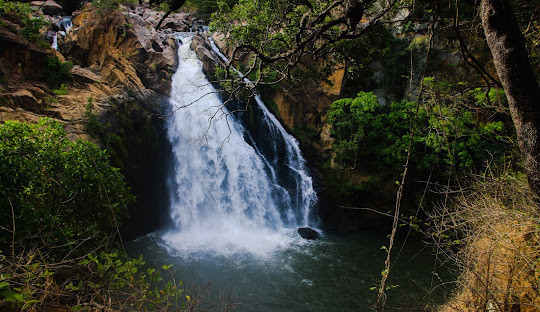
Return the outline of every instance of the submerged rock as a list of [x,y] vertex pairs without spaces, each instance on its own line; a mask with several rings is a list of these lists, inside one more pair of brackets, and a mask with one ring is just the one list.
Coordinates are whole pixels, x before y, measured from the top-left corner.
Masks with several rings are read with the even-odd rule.
[[298,232],[301,237],[305,239],[311,240],[316,239],[318,238],[319,234],[318,232],[308,227],[300,227],[302,228],[298,228]]

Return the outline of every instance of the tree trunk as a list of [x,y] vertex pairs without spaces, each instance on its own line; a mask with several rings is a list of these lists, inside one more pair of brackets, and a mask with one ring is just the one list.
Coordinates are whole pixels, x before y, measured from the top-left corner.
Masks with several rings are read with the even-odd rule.
[[492,54],[496,70],[507,97],[511,114],[517,134],[518,143],[522,154],[524,170],[527,175],[531,190],[537,196],[536,201],[540,203],[540,89],[529,61],[525,45],[525,41],[508,0],[482,0],[480,4],[480,13],[485,35]]

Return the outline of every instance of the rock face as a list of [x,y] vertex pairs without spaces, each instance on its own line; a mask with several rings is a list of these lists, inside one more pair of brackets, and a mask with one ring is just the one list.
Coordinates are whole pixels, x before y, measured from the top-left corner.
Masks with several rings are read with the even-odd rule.
[[[170,90],[170,77],[176,65],[176,59],[175,55],[176,45],[172,31],[164,32],[156,32],[150,23],[137,13],[143,9],[129,10],[125,13],[114,11],[104,14],[91,9],[91,5],[86,5],[84,11],[73,18],[73,28],[65,39],[59,42],[60,51],[66,55],[68,60],[82,67],[95,68],[95,74],[99,74],[112,87],[122,86],[142,94],[152,91],[167,94]],[[168,45],[163,45],[164,41]]]
[[210,77],[215,77],[215,68],[217,64],[225,65],[221,63],[222,61],[220,58],[215,56],[210,45],[208,38],[204,33],[198,33],[192,38],[191,49],[196,53],[198,58],[202,61],[203,65],[203,69],[206,75]]
[[300,227],[302,228],[298,228],[298,232],[301,237],[305,239],[312,240],[317,239],[319,235],[320,234],[316,231],[308,227]]
[[48,58],[57,56],[57,52],[51,49],[47,49],[35,43],[30,42],[21,35],[19,25],[5,20],[3,24],[8,27],[0,26],[0,79],[0,121],[10,119],[15,119],[27,121],[33,121],[42,116],[46,116],[63,120],[62,114],[54,109],[51,104],[47,103],[46,98],[53,96],[46,83],[47,73],[45,69]]
[[[58,51],[27,41],[21,34],[21,28],[16,20],[3,20],[0,24],[0,104],[0,121],[12,119],[34,121],[43,116],[55,117],[66,125],[66,131],[73,137],[87,137],[84,127],[86,106],[91,97],[97,114],[111,107],[109,100],[133,96],[141,99],[155,98],[154,94],[167,95],[170,90],[171,76],[177,64],[177,41],[171,28],[156,32],[153,26],[163,13],[144,8],[121,7],[119,11],[100,12],[90,4],[86,4],[84,8],[73,15],[73,26],[66,36],[58,36]],[[71,72],[71,79],[63,82],[67,85],[69,92],[65,95],[55,95],[47,83],[47,59],[57,57],[61,62],[70,61],[75,65]],[[188,15],[177,13],[166,19],[172,28],[182,30],[194,22]],[[56,24],[65,18],[61,16],[44,16],[53,24],[48,32],[60,30]],[[53,14],[61,13],[61,7],[49,0],[42,8],[55,7],[59,10]],[[36,3],[42,5],[42,1]]]

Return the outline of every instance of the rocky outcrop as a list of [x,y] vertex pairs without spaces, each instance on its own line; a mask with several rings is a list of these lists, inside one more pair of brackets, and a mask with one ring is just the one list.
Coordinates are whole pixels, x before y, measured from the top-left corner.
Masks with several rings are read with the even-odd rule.
[[198,33],[192,38],[191,48],[196,54],[198,58],[202,61],[204,73],[209,77],[215,77],[215,67],[220,64],[224,65],[219,57],[215,56],[210,45],[208,38],[205,33]]
[[[71,21],[73,26],[64,37],[57,34],[68,29],[69,18],[62,16],[41,16],[51,22],[52,26],[43,34],[43,38],[58,38],[58,52],[47,46],[47,42],[31,43],[23,37],[19,19],[2,20],[0,25],[0,121],[17,120],[32,122],[43,116],[53,117],[65,125],[65,130],[71,138],[90,138],[88,132],[92,131],[92,138],[106,148],[114,165],[120,167],[138,200],[130,209],[131,219],[129,227],[123,231],[130,238],[156,229],[168,215],[162,207],[168,207],[165,176],[169,171],[166,160],[169,148],[164,129],[164,121],[160,116],[164,102],[170,90],[171,77],[177,66],[177,41],[174,30],[186,30],[192,22],[190,16],[182,13],[173,14],[167,19],[165,29],[157,31],[153,27],[163,14],[143,7],[133,8],[122,6],[117,10],[104,12],[87,3],[82,10],[74,13]],[[58,68],[70,60],[74,65],[69,78],[65,75],[53,85],[48,78],[56,73],[51,72],[50,63],[54,58]],[[61,83],[66,85],[59,90],[54,91]]]
[[[23,37],[19,20],[11,18],[0,23],[0,105],[0,121],[12,119],[34,121],[43,116],[53,117],[63,122],[72,137],[87,137],[84,127],[86,107],[90,99],[95,105],[95,111],[99,113],[111,107],[108,100],[132,96],[139,98],[154,98],[156,94],[167,95],[170,90],[171,76],[177,64],[177,41],[172,30],[184,30],[193,21],[184,13],[172,14],[167,20],[169,28],[157,32],[153,26],[163,13],[140,7],[136,8],[122,7],[118,10],[107,12],[99,11],[90,4],[86,4],[82,10],[73,14],[73,26],[66,36],[58,36],[58,51],[46,47],[44,42],[38,44],[30,42]],[[55,95],[48,85],[47,59],[57,57],[60,62],[71,61],[74,65],[71,71],[71,78],[65,81],[68,92],[63,95]],[[49,33],[66,29],[57,25],[67,18],[60,16],[43,16],[52,23]],[[41,9],[51,6],[57,6],[49,0]]]
[[16,81],[27,80],[42,80],[46,77],[41,69],[44,65],[46,56],[52,54],[52,52],[34,43],[30,42],[21,35],[14,31],[0,25],[0,45],[3,49],[0,49],[0,58],[3,62],[0,71],[2,78]]
[[34,121],[43,115],[63,120],[62,114],[46,101],[53,96],[46,83],[47,73],[45,69],[48,58],[58,57],[57,52],[27,40],[20,33],[19,25],[9,21],[4,21],[3,25],[8,27],[0,26],[0,68],[0,120],[15,119],[29,121]]
[[86,11],[80,13],[73,18],[73,28],[65,38],[59,42],[60,51],[67,55],[67,59],[83,68],[91,68],[98,75],[111,87],[123,87],[141,94],[146,94],[150,91],[167,94],[170,90],[170,78],[176,64],[175,54],[176,46],[176,41],[172,32],[158,32],[154,30],[149,22],[144,20],[136,11],[129,11],[125,13],[114,11],[104,14],[91,9],[91,5],[85,5]]

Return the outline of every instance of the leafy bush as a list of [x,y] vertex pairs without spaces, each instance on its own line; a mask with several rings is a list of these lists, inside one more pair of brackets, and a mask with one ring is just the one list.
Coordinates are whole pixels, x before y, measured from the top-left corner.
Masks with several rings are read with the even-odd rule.
[[34,18],[30,19],[23,19],[22,25],[25,27],[22,30],[22,34],[25,38],[31,42],[38,43],[43,37],[40,31],[40,30],[43,26],[47,25],[48,22],[40,18]]
[[69,91],[67,86],[65,84],[61,84],[59,88],[54,90],[53,91],[54,94],[59,95],[67,95]]
[[[187,5],[195,7],[196,9],[197,14],[202,15],[209,15],[217,11],[219,7],[218,4],[218,0],[188,0],[186,3]],[[231,7],[235,5],[238,1],[239,0],[228,0],[226,1],[225,1],[229,7]]]
[[22,17],[28,16],[32,11],[30,5],[31,4],[16,1],[0,0],[0,14],[3,15],[11,13],[14,13]]
[[470,172],[484,167],[486,159],[504,163],[508,145],[504,124],[500,121],[480,122],[469,110],[446,105],[442,103],[433,103],[428,107],[418,107],[414,102],[397,102],[382,107],[373,93],[360,92],[356,98],[341,99],[333,103],[328,113],[329,123],[333,126],[332,133],[336,139],[334,146],[339,161],[345,164],[355,164],[359,158],[381,166],[388,166],[398,171],[405,162],[412,128],[416,131],[412,143],[411,162],[418,169],[441,168],[442,172],[451,166],[464,172]]
[[35,43],[40,43],[38,42],[43,41],[43,37],[40,31],[42,27],[50,23],[41,18],[31,18],[30,15],[33,12],[29,4],[16,1],[10,1],[0,0],[0,15],[4,17],[11,17],[16,23],[20,23],[22,27],[22,35],[28,40]]
[[[127,207],[134,199],[126,185],[120,172],[109,164],[107,154],[93,143],[81,140],[70,141],[60,123],[44,118],[34,125],[13,121],[8,121],[0,127],[0,212],[0,223],[4,225],[4,230],[0,232],[0,245],[4,251],[14,242],[13,250],[46,245],[50,247],[59,246],[53,251],[59,255],[70,253],[79,254],[99,245],[112,246],[116,244],[116,234],[118,227],[127,217]],[[74,242],[84,242],[75,250]]]
[[63,82],[71,78],[70,72],[73,66],[73,62],[62,62],[56,57],[46,57],[46,65],[45,70],[48,84],[51,89],[56,89],[60,88]]

